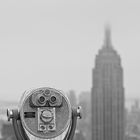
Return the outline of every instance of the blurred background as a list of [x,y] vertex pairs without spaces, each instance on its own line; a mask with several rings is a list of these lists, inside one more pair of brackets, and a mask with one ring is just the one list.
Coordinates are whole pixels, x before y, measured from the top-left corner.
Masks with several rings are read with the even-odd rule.
[[[140,139],[140,109],[139,105],[140,99],[140,91],[139,87],[140,79],[140,62],[139,64],[140,57],[139,53],[140,49],[140,0],[72,0],[68,1],[62,0],[53,0],[49,1],[43,0],[26,0],[22,1],[14,0],[6,0],[4,1],[0,1],[0,86],[0,140],[15,140],[11,124],[7,123],[6,113],[6,109],[17,107],[21,97],[24,91],[31,88],[46,87],[51,87],[62,90],[67,94],[73,106],[81,105],[83,109],[83,120],[78,122],[75,139],[80,140],[93,140],[93,128],[92,124],[94,113],[92,107],[94,101],[93,96],[93,69],[96,69],[96,61],[98,56],[100,56],[100,50],[110,44],[106,44],[106,24],[109,24],[111,34],[108,39],[111,41],[111,46],[117,53],[121,61],[119,64],[122,70],[121,75],[121,85],[124,89],[122,94],[124,97],[123,102],[125,106],[124,112],[124,138],[129,140],[134,139]],[[108,57],[108,54],[104,54]]]

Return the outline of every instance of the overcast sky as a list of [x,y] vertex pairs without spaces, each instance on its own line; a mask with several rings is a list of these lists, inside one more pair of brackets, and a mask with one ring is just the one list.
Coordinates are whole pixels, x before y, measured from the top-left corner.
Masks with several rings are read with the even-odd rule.
[[84,90],[90,91],[92,79],[91,78],[94,65],[95,56],[100,48],[102,47],[104,38],[104,27],[106,23],[110,23],[112,31],[112,43],[114,47],[121,56],[124,70],[124,84],[126,97],[140,97],[140,0],[59,0],[26,0],[22,1],[16,0],[1,0],[0,3],[0,96],[2,100],[19,100],[23,92],[27,89],[45,86],[54,87],[66,91],[73,89],[78,93]]

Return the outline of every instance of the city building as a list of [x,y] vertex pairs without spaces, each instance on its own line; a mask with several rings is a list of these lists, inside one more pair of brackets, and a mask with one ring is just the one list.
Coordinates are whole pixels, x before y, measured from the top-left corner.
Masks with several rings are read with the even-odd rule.
[[82,112],[81,110],[82,114],[82,119],[77,121],[78,122],[77,125],[77,129],[80,130],[83,135],[87,140],[91,140],[91,92],[87,91],[84,91],[80,93],[78,97],[79,102],[78,105],[81,106],[82,110],[81,108]]
[[113,48],[111,40],[111,31],[109,26],[108,25],[105,29],[105,37],[103,46],[99,51],[98,55],[96,56],[95,67],[93,70],[93,75],[92,80],[93,80],[91,93],[92,111],[92,140],[124,140],[124,98],[123,77],[123,70],[121,65],[121,61],[120,57],[114,48]]
[[127,118],[126,133],[127,136],[132,137],[133,136],[134,138],[134,136],[138,138],[140,138],[140,113],[139,100],[135,99],[135,100],[131,107],[131,111],[129,112],[128,113]]
[[[13,128],[11,124],[11,122],[8,122],[7,115],[7,111],[8,107],[10,109],[17,109],[18,107],[18,103],[16,102],[0,101],[0,140],[2,139],[2,140],[6,138],[4,137],[9,137],[8,136],[10,133],[10,131],[12,135],[13,133]],[[7,132],[7,136],[6,136],[6,132]]]
[[74,90],[70,90],[67,94],[67,96],[70,101],[72,107],[77,107],[77,99],[76,94]]

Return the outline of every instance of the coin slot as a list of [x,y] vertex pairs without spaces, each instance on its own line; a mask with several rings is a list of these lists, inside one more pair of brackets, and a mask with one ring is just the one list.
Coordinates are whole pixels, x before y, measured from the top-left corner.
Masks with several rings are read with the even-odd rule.
[[35,112],[24,112],[24,117],[27,118],[35,118]]

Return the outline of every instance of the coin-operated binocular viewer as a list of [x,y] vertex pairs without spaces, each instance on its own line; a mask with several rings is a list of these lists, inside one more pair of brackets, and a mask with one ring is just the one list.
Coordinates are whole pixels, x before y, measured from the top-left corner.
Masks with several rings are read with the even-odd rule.
[[15,110],[7,110],[7,116],[9,121],[12,120],[12,124],[14,129],[17,140],[72,140],[75,132],[77,120],[77,118],[81,118],[80,108],[79,107],[76,109],[72,109],[69,101],[65,95],[62,92],[52,88],[37,88],[39,89],[35,89],[28,91],[26,91],[23,96],[19,105],[19,109]]

